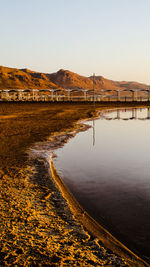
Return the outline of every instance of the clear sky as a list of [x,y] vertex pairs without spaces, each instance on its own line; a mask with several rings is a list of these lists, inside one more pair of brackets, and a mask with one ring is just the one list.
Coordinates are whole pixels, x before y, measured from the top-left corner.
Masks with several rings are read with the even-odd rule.
[[79,74],[87,76],[92,75],[94,72],[107,78],[115,80],[133,80],[150,84],[150,0],[0,0],[0,65],[21,68],[25,67],[33,70],[50,73],[55,72],[61,68],[70,70]]

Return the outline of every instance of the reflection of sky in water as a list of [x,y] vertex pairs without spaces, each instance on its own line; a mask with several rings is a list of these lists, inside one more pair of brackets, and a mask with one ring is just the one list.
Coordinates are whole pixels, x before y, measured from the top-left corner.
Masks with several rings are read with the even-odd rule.
[[[150,246],[150,229],[149,225],[150,205],[150,120],[111,120],[99,119],[95,121],[95,146],[93,146],[93,130],[91,127],[88,131],[80,133],[62,148],[57,150],[56,166],[66,183],[82,205],[89,211],[91,215],[108,226],[112,232],[119,232],[122,238],[131,244],[131,249],[133,244],[133,248],[150,254],[150,251],[146,252],[147,246]],[[132,110],[120,111],[120,117],[125,118],[130,118],[133,114]],[[137,118],[143,118],[147,117],[147,109],[137,110]],[[106,118],[116,118],[117,111],[105,114]],[[89,124],[94,125],[91,121]]]

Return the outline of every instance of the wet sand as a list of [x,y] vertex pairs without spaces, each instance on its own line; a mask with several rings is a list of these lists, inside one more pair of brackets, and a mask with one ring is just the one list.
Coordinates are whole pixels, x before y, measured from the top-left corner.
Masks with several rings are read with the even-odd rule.
[[97,110],[108,107],[98,105],[95,112],[92,105],[70,104],[65,104],[27,103],[9,104],[1,103],[0,110],[0,136],[1,140],[0,147],[0,211],[0,247],[1,251],[0,264],[2,266],[82,266],[128,266],[125,260],[109,250],[95,237],[86,230],[83,227],[74,217],[61,193],[50,176],[48,163],[42,157],[37,157],[29,159],[27,151],[35,142],[42,142],[48,138],[57,134],[61,131],[68,132],[79,127],[73,123],[96,115]]

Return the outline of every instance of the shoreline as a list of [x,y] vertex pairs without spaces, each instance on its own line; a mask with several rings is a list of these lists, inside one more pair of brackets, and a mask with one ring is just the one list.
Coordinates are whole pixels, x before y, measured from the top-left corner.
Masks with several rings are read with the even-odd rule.
[[58,187],[63,196],[67,202],[69,207],[73,214],[76,219],[81,223],[83,227],[85,227],[87,231],[98,239],[98,241],[101,241],[102,243],[106,248],[111,250],[111,251],[119,256],[124,259],[129,266],[139,266],[143,267],[146,266],[150,266],[149,264],[135,254],[125,246],[113,236],[103,227],[92,218],[80,205],[71,193],[58,174],[56,169],[55,169],[52,157],[51,156],[50,165],[50,169],[52,174],[52,178]]
[[[63,146],[70,138],[74,137],[77,132],[86,130],[89,126],[82,123],[95,117],[99,112],[114,108],[120,108],[120,105],[96,105],[95,109],[92,105],[70,104],[22,103],[2,103],[0,109],[1,122],[0,129],[1,142],[0,147],[1,156],[0,183],[3,189],[0,193],[0,210],[1,218],[0,223],[1,237],[0,256],[1,254],[0,265],[4,266],[9,264],[19,266],[24,264],[27,266],[34,264],[53,264],[53,266],[68,266],[72,265],[85,266],[128,266],[125,260],[105,248],[101,242],[99,243],[88,231],[84,230],[82,224],[75,219],[66,202],[50,175],[49,164],[50,153],[49,152],[49,144],[51,144],[51,151],[58,147]],[[37,144],[37,148],[39,143],[41,150],[35,156],[31,163],[27,152]]]
[[[150,266],[148,263],[138,256],[124,245],[123,243],[118,240],[102,226],[90,216],[78,202],[67,187],[60,176],[55,168],[53,160],[53,152],[51,153],[50,164],[50,169],[52,176],[52,178],[58,187],[63,196],[67,202],[70,209],[77,220],[85,227],[87,231],[97,238],[103,243],[106,248],[111,250],[112,252],[125,259],[125,260],[129,265],[130,266]],[[102,112],[106,113],[115,109],[120,109],[120,107],[117,108],[109,109],[106,109],[97,111],[94,117],[83,120],[79,120],[79,121],[75,123],[78,127],[75,131],[75,128],[72,135],[69,132],[69,137],[66,134],[65,142],[62,142],[60,138],[60,144],[59,141],[55,147],[54,145],[54,150],[61,147],[70,140],[70,138],[75,137],[76,134],[81,131],[85,131],[92,126],[85,125],[84,122],[89,121],[93,119],[98,119],[99,117],[100,112]],[[54,135],[52,138],[54,138],[53,141],[55,144],[55,137],[59,138],[59,137]],[[60,133],[60,137],[63,135],[64,137],[64,133]],[[131,108],[133,107],[129,107],[127,108]]]

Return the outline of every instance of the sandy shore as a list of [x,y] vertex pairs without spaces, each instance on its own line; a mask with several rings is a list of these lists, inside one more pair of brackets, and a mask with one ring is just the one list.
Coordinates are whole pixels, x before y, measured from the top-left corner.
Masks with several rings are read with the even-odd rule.
[[[96,114],[98,110],[106,107],[100,106],[96,107],[96,112],[93,111],[93,107],[84,105],[49,105],[44,103],[35,105],[31,104],[18,105],[2,104],[0,108],[0,135],[1,139],[0,150],[1,155],[0,162],[0,241],[0,265],[3,266],[100,266],[143,266],[130,264],[121,256],[116,256],[118,255],[105,247],[99,239],[85,229],[79,221],[75,218],[66,201],[50,176],[49,171],[49,162],[39,155],[29,160],[26,151],[36,142],[50,141],[50,136],[55,136],[61,132],[67,133],[78,128],[75,122],[83,120]],[[55,138],[55,142],[56,140],[59,144],[59,138]],[[66,141],[62,139],[61,145]]]

